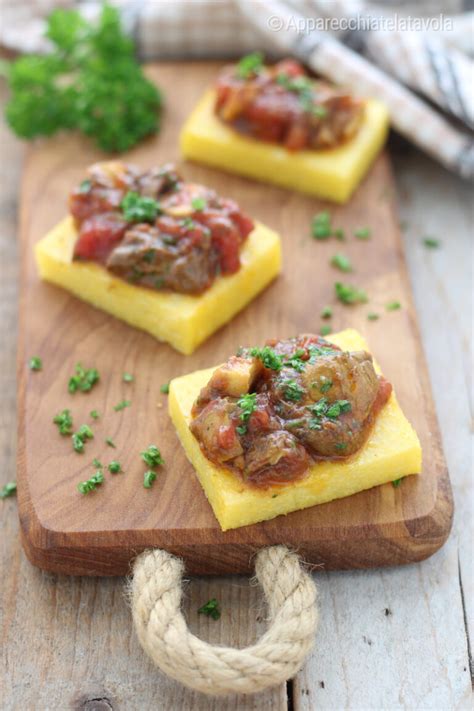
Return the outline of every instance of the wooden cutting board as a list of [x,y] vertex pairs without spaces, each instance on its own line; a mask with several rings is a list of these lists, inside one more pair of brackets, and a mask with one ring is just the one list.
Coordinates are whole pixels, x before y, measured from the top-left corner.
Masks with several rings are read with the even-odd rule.
[[[278,231],[283,238],[284,272],[258,299],[188,358],[37,278],[32,246],[65,215],[68,190],[81,179],[88,163],[105,158],[87,141],[69,134],[36,143],[26,159],[21,199],[21,298],[20,302],[18,491],[23,544],[30,561],[44,569],[71,574],[116,575],[128,573],[131,558],[147,547],[162,547],[184,558],[190,573],[218,574],[251,571],[253,553],[263,546],[284,542],[299,551],[308,561],[331,569],[393,565],[422,560],[438,549],[448,537],[452,518],[452,497],[394,209],[394,185],[387,156],[382,154],[348,206],[340,207],[191,164],[181,163],[177,133],[204,88],[211,83],[218,67],[215,63],[172,63],[150,68],[150,74],[163,90],[167,103],[162,133],[123,157],[144,167],[175,160],[186,179],[205,183],[236,199],[247,213]],[[222,533],[177,438],[167,413],[166,397],[159,388],[172,377],[221,362],[242,344],[262,344],[266,338],[320,330],[319,310],[328,303],[334,307],[333,331],[351,326],[363,332],[397,393],[403,409],[419,434],[425,456],[422,476],[406,478],[398,489],[389,484],[340,500],[255,525]],[[82,456],[73,452],[69,438],[61,438],[52,422],[54,414],[70,407],[77,425],[90,421],[89,412],[96,408],[103,416],[92,424],[95,435]],[[93,494],[81,497],[75,485],[91,475],[94,456],[106,463],[118,458],[126,473],[106,476],[106,482]],[[346,229],[346,242],[312,240],[309,229],[313,213],[329,207],[335,226]],[[138,453],[150,443],[159,444],[166,462],[152,490],[142,488],[143,466]],[[68,395],[67,382],[77,362],[100,369],[101,382],[90,394]],[[365,287],[371,303],[350,307],[335,302],[332,286],[339,279]],[[330,257],[338,251],[350,256],[355,272],[345,276],[328,265]],[[26,365],[32,354],[43,357],[43,372],[31,372]],[[372,239],[364,242],[353,238],[354,229],[367,226],[371,229]],[[399,299],[403,309],[387,313],[384,304]],[[117,413],[112,407],[125,397],[132,405]],[[124,371],[136,375],[133,385],[122,382]],[[379,321],[367,321],[369,310],[381,313]],[[105,437],[115,440],[116,450],[105,445]]]

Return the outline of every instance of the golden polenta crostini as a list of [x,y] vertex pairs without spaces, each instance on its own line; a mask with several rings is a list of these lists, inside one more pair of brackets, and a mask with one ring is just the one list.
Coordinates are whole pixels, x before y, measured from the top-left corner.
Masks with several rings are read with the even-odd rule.
[[214,88],[206,92],[185,124],[181,136],[181,151],[186,158],[269,183],[339,202],[347,201],[385,142],[389,127],[388,112],[382,103],[374,99],[359,100],[349,92],[308,76],[301,64],[291,58],[270,66],[264,65],[260,54],[254,54],[243,58],[239,63],[223,69]]
[[183,353],[191,354],[197,346],[248,304],[279,273],[281,266],[280,240],[276,233],[246,216],[235,202],[202,185],[185,182],[171,165],[144,171],[118,161],[91,165],[87,178],[70,194],[70,214],[35,246],[40,277],[68,290],[80,298],[169,344]]
[[421,449],[418,437],[400,408],[390,383],[385,380],[367,350],[367,344],[357,331],[348,329],[326,339],[308,334],[285,340],[273,341],[262,348],[243,349],[223,365],[177,378],[170,383],[169,411],[187,456],[193,465],[222,530],[232,529],[347,496],[421,471]]

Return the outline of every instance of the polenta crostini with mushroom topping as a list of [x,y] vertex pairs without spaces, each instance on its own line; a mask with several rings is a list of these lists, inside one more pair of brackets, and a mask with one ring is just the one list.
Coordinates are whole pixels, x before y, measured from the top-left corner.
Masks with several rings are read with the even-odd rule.
[[377,99],[356,97],[348,88],[338,87],[324,80],[310,76],[299,62],[293,59],[285,59],[273,65],[265,65],[261,54],[256,53],[245,57],[236,64],[224,67],[216,79],[215,86],[204,95],[186,123],[181,135],[181,149],[186,158],[250,177],[340,202],[347,200],[360,181],[384,143],[388,130],[388,110]]
[[251,301],[280,272],[281,260],[279,235],[247,216],[234,201],[205,186],[185,181],[172,165],[143,170],[131,165],[115,161],[91,165],[85,178],[71,193],[69,199],[70,215],[36,245],[36,255],[41,277],[63,287],[86,301],[169,343],[183,353],[191,353],[198,345]]
[[187,455],[192,463],[223,530],[253,523],[338,498],[421,471],[421,448],[416,434],[400,409],[391,385],[380,373],[363,339],[356,331],[349,329],[326,339],[310,334],[270,341],[262,347],[244,348],[219,367],[174,379],[170,386],[170,413]]

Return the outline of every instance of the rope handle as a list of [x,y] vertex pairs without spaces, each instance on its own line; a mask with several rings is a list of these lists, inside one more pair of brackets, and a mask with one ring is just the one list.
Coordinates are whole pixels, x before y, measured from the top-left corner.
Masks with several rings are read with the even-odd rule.
[[308,573],[303,569],[298,556],[282,545],[261,549],[256,557],[256,576],[263,589],[269,610],[271,623],[268,629],[256,643],[243,649],[208,644],[191,633],[181,612],[183,561],[160,549],[144,551],[135,561],[131,586],[132,613],[136,631],[143,649],[163,672],[190,688],[211,695],[258,692],[283,682],[295,675],[312,647],[318,619],[316,586]]

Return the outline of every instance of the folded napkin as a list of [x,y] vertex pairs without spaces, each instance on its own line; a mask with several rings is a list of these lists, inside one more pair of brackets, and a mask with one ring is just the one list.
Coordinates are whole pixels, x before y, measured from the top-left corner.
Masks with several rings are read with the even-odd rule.
[[[473,48],[474,13],[463,13],[463,0],[429,0],[394,3],[390,0],[376,3],[356,0],[116,0],[112,4],[120,6],[125,26],[134,36],[143,59],[232,57],[260,49],[272,56],[295,56],[317,73],[339,84],[348,85],[355,94],[378,97],[389,107],[393,128],[447,167],[468,178],[474,176],[474,145],[472,131],[474,127]],[[75,5],[71,2],[22,2],[7,0],[4,6],[0,43],[7,47],[28,51],[41,49],[42,18],[52,7]],[[89,17],[98,11],[99,3],[80,3],[81,10]]]

